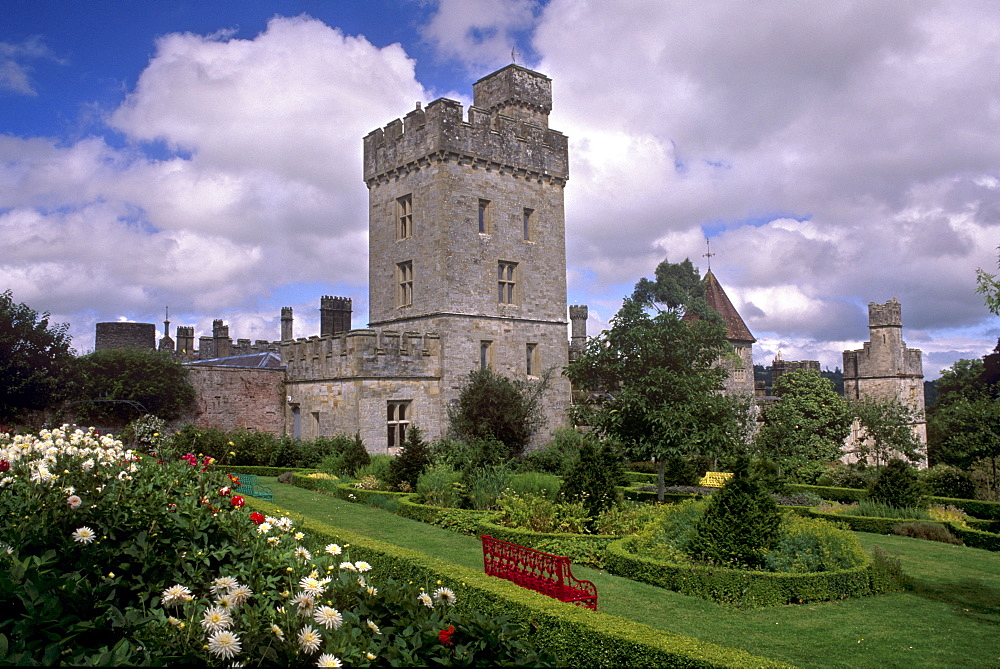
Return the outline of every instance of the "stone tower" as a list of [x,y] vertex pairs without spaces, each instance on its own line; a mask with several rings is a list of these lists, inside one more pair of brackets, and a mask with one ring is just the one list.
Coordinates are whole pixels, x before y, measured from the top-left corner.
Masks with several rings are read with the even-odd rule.
[[921,350],[908,349],[902,337],[901,304],[894,298],[883,304],[872,303],[868,304],[870,337],[860,350],[844,351],[844,394],[847,399],[858,399],[865,396],[872,397],[894,398],[908,405],[919,418],[914,429],[922,443],[926,444],[926,429]]
[[703,280],[706,301],[722,318],[727,330],[727,339],[734,349],[735,357],[725,357],[719,362],[728,372],[724,393],[728,395],[739,394],[753,396],[755,391],[752,347],[756,340],[730,300],[713,272],[709,268]]
[[546,370],[555,369],[545,404],[549,430],[563,424],[570,399],[569,382],[558,373],[567,362],[566,284],[564,190],[568,177],[567,137],[547,127],[552,102],[550,78],[517,65],[509,65],[473,84],[474,101],[465,119],[461,104],[443,97],[372,132],[364,139],[364,180],[369,190],[370,306],[371,328],[436,332],[442,341],[441,408],[456,397],[469,372],[487,365],[511,378],[540,377]]

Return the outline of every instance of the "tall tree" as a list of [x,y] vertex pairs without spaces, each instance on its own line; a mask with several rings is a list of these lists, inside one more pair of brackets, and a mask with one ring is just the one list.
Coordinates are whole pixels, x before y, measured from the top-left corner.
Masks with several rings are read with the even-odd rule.
[[[977,292],[983,294],[986,305],[991,312],[1000,316],[1000,278],[995,274],[990,274],[981,269],[977,269]],[[998,259],[998,268],[1000,268],[1000,259]]]
[[73,353],[67,324],[49,325],[50,314],[46,312],[40,314],[23,303],[14,303],[12,293],[9,289],[0,295],[0,422],[20,419],[28,411],[46,408],[64,394],[66,374],[73,360]]
[[843,443],[849,432],[851,419],[845,400],[835,392],[832,382],[824,378],[817,371],[800,369],[781,376],[775,384],[774,394],[780,399],[763,412],[763,423],[754,440],[754,447],[761,456],[774,460],[788,470],[813,462],[827,462],[840,458]]
[[697,300],[704,297],[704,287],[697,269],[687,258],[680,263],[671,263],[666,260],[662,261],[657,267],[652,281],[644,277],[636,283],[632,297],[632,301],[659,311],[681,311],[691,312]]
[[918,418],[909,406],[895,398],[875,397],[867,396],[849,403],[851,413],[860,425],[859,439],[854,445],[854,453],[862,459],[873,461],[876,466],[885,465],[890,459],[902,455],[912,462],[920,459],[922,455],[919,451],[921,444],[913,430],[912,426]]
[[578,389],[601,392],[602,399],[596,403],[575,405],[574,412],[578,420],[621,442],[635,459],[656,459],[659,465],[658,497],[663,498],[663,464],[670,457],[693,454],[715,455],[730,452],[738,432],[730,402],[720,394],[726,371],[715,365],[720,355],[730,350],[725,328],[719,317],[684,320],[678,308],[663,309],[653,316],[647,313],[642,302],[626,299],[620,311],[612,320],[610,329],[589,340],[583,354],[566,368],[566,373]]

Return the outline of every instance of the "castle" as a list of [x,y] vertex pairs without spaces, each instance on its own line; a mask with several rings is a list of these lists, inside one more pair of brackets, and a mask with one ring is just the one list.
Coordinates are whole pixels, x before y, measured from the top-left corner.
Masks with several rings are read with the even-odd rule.
[[[372,452],[396,452],[411,425],[419,426],[429,440],[444,436],[449,412],[470,372],[487,366],[510,378],[548,381],[542,407],[546,420],[539,442],[566,423],[572,388],[560,370],[586,345],[587,306],[570,305],[571,337],[567,342],[564,190],[569,176],[567,137],[547,125],[553,99],[550,78],[512,63],[473,84],[473,105],[465,113],[460,103],[442,97],[370,132],[364,139],[363,178],[369,192],[369,328],[353,329],[351,298],[326,296],[320,299],[320,334],[296,339],[291,307],[282,308],[280,341],[231,339],[227,325],[217,319],[212,334],[195,340],[194,327],[178,326],[174,342],[167,319],[159,347],[186,362],[198,394],[197,423],[207,426],[256,429],[303,438],[357,432]],[[920,383],[920,352],[907,352],[900,336],[899,307],[871,308],[880,324],[863,351],[845,361],[855,393],[882,392],[893,383]],[[725,392],[754,395],[752,344],[756,341],[710,269],[704,278],[706,300],[721,315],[736,354],[719,360],[729,373]],[[156,328],[143,323],[99,323],[95,347],[132,346],[151,348]],[[911,398],[909,389],[896,394]]]

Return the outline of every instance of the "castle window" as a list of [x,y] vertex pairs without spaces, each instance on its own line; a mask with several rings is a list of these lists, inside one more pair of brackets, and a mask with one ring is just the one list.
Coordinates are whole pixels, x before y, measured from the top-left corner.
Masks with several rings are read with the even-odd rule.
[[397,264],[397,292],[396,297],[397,307],[404,307],[411,306],[413,302],[413,274],[412,261],[407,261]]
[[402,401],[387,401],[387,448],[401,447],[405,441],[406,435],[406,431],[410,423],[409,417],[411,400],[406,400]]
[[524,208],[522,217],[523,239],[527,241],[531,241],[533,236],[534,214],[534,210],[529,208]]
[[492,213],[489,200],[483,199],[478,200],[478,231],[482,234],[490,234],[492,230],[492,220],[491,222]]
[[515,294],[517,263],[505,261],[498,261],[498,303],[503,304],[515,304]]
[[480,343],[480,369],[485,369],[491,366],[492,362],[492,341],[482,340]]
[[396,218],[397,222],[396,229],[396,239],[399,240],[411,237],[413,232],[412,207],[412,194],[408,194],[396,199]]
[[526,343],[526,372],[527,376],[537,376],[538,368],[538,351],[536,343]]

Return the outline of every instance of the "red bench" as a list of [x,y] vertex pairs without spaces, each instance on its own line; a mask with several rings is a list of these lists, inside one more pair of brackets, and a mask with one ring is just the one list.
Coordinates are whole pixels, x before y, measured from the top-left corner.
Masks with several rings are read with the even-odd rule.
[[511,581],[523,587],[534,590],[564,602],[570,602],[593,610],[597,610],[597,588],[591,581],[576,579],[571,572],[569,557],[558,556],[508,542],[495,539],[487,535],[482,535],[485,573]]

